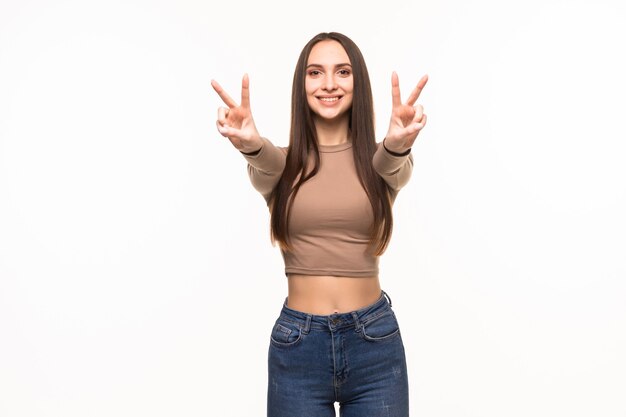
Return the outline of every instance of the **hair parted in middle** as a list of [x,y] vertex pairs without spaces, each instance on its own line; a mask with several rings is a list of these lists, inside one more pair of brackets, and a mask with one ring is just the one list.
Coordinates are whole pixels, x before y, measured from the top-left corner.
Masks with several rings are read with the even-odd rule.
[[[322,32],[313,37],[302,49],[295,70],[292,88],[291,121],[289,146],[286,158],[286,166],[279,181],[269,196],[271,241],[274,246],[278,242],[281,249],[287,251],[291,250],[288,231],[289,217],[294,198],[302,184],[314,176],[320,168],[320,159],[313,113],[308,104],[305,88],[308,58],[313,47],[320,41],[331,40],[339,42],[347,53],[352,67],[353,81],[353,101],[349,112],[348,135],[352,141],[352,148],[357,175],[367,195],[373,210],[373,222],[370,229],[370,249],[375,246],[373,253],[377,256],[382,255],[388,246],[393,228],[391,187],[373,169],[372,160],[376,147],[373,100],[369,76],[365,61],[359,48],[349,37],[337,32]],[[314,167],[304,176],[310,152],[313,152]]]

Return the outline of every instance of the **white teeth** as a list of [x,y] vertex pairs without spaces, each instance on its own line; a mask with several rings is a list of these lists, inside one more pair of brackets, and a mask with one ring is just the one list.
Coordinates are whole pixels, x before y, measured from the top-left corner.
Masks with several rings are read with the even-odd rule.
[[338,100],[340,98],[338,97],[335,97],[331,98],[320,98],[320,100],[327,102],[333,102]]

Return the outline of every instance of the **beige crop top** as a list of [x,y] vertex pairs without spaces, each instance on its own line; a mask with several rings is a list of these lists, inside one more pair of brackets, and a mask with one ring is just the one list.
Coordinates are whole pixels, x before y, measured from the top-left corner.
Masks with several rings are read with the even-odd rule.
[[[352,141],[337,145],[317,145],[320,152],[320,168],[317,174],[302,185],[295,197],[290,218],[289,231],[294,251],[290,252],[281,251],[285,266],[285,274],[323,275],[357,277],[379,276],[379,258],[366,251],[368,244],[368,229],[373,221],[373,212],[367,194],[359,182],[353,160]],[[279,180],[285,165],[288,147],[279,147],[263,137],[263,146],[252,155],[242,153],[248,164],[247,168],[252,185],[264,198],[269,207],[269,195]],[[374,169],[392,188],[392,203],[401,188],[409,181],[413,166],[412,152],[402,156],[393,155],[379,143],[372,160]]]

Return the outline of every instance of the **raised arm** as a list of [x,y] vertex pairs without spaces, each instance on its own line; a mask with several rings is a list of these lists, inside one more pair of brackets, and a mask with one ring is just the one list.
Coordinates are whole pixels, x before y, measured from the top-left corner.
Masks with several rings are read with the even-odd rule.
[[375,170],[389,185],[393,190],[397,192],[409,182],[413,168],[413,156],[410,151],[400,154],[389,151],[385,146],[385,141],[377,143],[377,150],[373,157],[372,163]]
[[232,99],[216,81],[212,80],[211,85],[223,101],[228,107],[219,107],[218,112],[217,128],[220,134],[230,140],[234,147],[240,151],[248,163],[247,169],[252,184],[256,190],[260,192],[267,202],[270,194],[282,174],[286,160],[286,148],[280,148],[271,143],[268,139],[261,137],[255,125],[250,108],[249,89],[249,80],[247,74],[242,79],[241,105],[239,105]]
[[427,75],[423,76],[405,103],[401,102],[398,74],[392,72],[392,111],[389,129],[384,140],[377,144],[378,148],[373,158],[373,166],[377,173],[397,192],[408,183],[412,173],[413,165],[413,157],[411,153],[411,148],[419,132],[425,127],[427,116],[423,112],[423,106],[415,104],[428,79]]
[[242,153],[248,164],[247,170],[253,187],[262,195],[267,202],[269,202],[269,196],[280,178],[284,169],[286,160],[287,148],[276,146],[266,138],[262,137],[262,143],[261,148],[250,154]]

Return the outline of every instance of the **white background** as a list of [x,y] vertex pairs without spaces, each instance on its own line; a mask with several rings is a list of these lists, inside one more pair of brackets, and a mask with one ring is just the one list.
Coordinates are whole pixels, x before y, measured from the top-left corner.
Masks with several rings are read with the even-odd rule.
[[425,72],[431,77],[420,98],[429,120],[414,146],[414,176],[396,199],[394,239],[381,260],[381,285],[390,295],[401,326],[408,359],[411,415],[435,417],[626,416],[626,254],[625,79],[624,47],[626,7],[622,1],[481,0],[326,2],[92,1],[1,0],[0,7],[0,416],[265,416],[268,335],[288,290],[279,251],[269,241],[269,211],[249,182],[244,159],[214,127],[220,100],[209,85],[214,77],[238,100],[243,72],[250,74],[252,108],[259,131],[278,145],[288,145],[291,80],[300,48],[318,32],[334,30],[350,36],[363,51],[373,84],[379,141],[386,131],[390,109],[390,74],[397,70],[404,99]]

